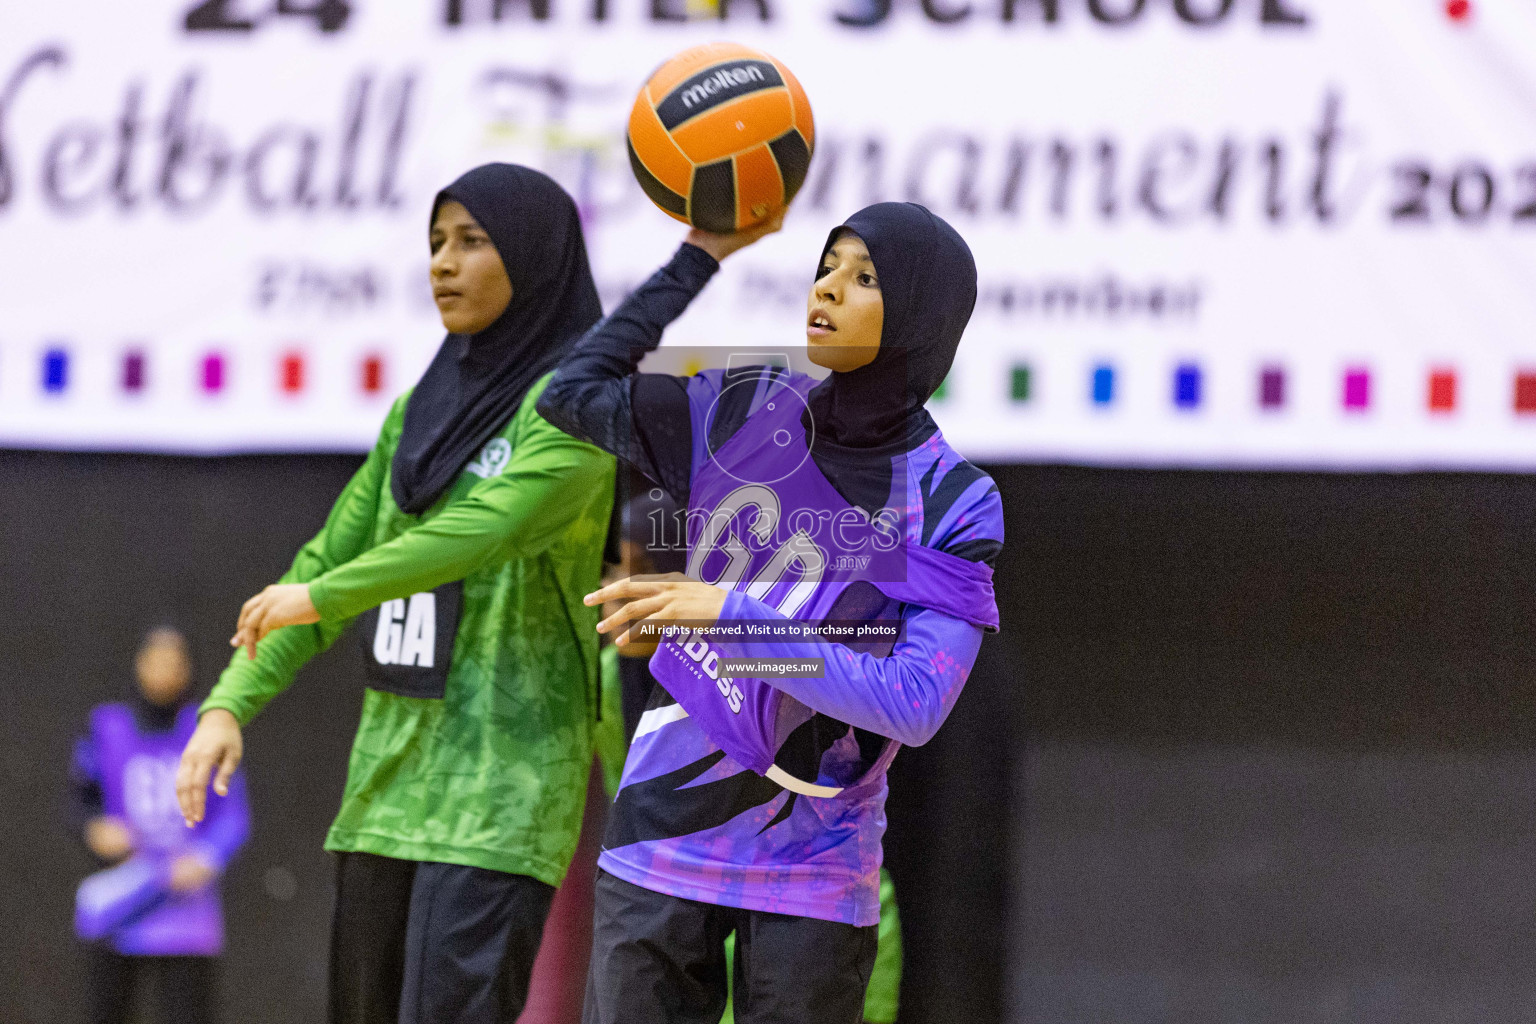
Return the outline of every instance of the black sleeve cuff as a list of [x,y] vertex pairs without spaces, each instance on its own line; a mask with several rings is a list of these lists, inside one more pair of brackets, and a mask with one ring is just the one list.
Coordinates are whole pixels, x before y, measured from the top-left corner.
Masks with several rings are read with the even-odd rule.
[[704,250],[688,242],[683,242],[669,264],[669,266],[683,284],[695,286],[695,290],[701,289],[720,268],[720,263]]

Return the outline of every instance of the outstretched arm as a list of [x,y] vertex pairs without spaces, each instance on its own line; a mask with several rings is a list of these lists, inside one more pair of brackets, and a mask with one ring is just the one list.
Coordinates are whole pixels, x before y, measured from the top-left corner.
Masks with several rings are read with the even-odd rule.
[[[722,656],[773,658],[822,658],[826,669],[822,678],[775,678],[766,681],[816,711],[912,747],[924,744],[934,736],[952,709],[976,659],[983,634],[983,628],[933,610],[907,606],[902,616],[902,637],[887,658],[857,651],[843,644],[824,640],[711,641]],[[720,616],[723,621],[787,619],[778,611],[738,590],[727,594]]]
[[569,527],[572,511],[586,507],[600,491],[612,489],[612,459],[602,451],[565,433],[534,414],[520,435],[510,460],[500,473],[481,481],[429,519],[313,579],[307,585],[275,584],[245,603],[232,643],[252,651],[278,641],[293,628],[315,623],[347,622],[366,609],[464,578],[481,568],[539,554]]
[[[401,398],[366,461],[343,490],[319,533],[302,547],[278,584],[299,589],[360,555],[371,542],[378,513],[379,499],[394,446],[395,431],[390,428],[404,406]],[[267,703],[291,684],[299,669],[311,658],[329,647],[345,628],[348,621],[319,621],[317,617],[271,638],[258,649],[252,644],[246,652],[237,652],[200,709],[200,716],[215,708],[228,711],[239,725],[247,724]]]
[[467,495],[397,537],[328,572],[310,584],[309,592],[323,621],[346,620],[387,600],[409,596],[467,576],[484,567],[538,555],[570,527],[573,511],[586,507],[598,493],[612,487],[613,460],[601,451],[558,430],[536,416],[501,473],[476,484]]
[[[950,713],[979,651],[983,628],[936,611],[909,606],[902,615],[903,634],[888,657],[880,658],[833,641],[800,639],[739,641],[711,638],[710,643],[722,657],[824,659],[823,677],[770,679],[766,681],[814,710],[913,747],[929,741]],[[627,643],[629,626],[646,619],[662,622],[790,621],[784,614],[739,590],[729,591],[675,574],[656,577],[634,577],[608,585],[585,599],[589,605],[609,600],[628,600],[627,604],[597,625],[601,632],[623,631],[616,642]]]
[[[299,669],[316,654],[328,648],[348,623],[313,621],[287,630],[248,652],[237,651],[199,711],[199,722],[182,755],[176,779],[177,801],[189,827],[203,819],[210,780],[217,794],[227,795],[230,781],[244,754],[241,727],[291,684]],[[394,435],[389,425],[400,411],[403,397],[393,410],[371,453],[341,493],[320,532],[301,548],[281,582],[300,587],[359,554],[370,541]]]
[[669,262],[629,295],[612,314],[591,329],[560,365],[538,403],[538,412],[565,432],[588,441],[630,463],[671,492],[686,498],[691,452],[691,431],[685,381],[669,375],[635,373],[643,356],[658,346],[665,328],[676,319],[718,270],[718,262],[701,249],[684,243]]
[[642,358],[659,345],[665,328],[677,319],[713,276],[724,257],[782,227],[782,217],[739,234],[717,236],[693,229],[671,260],[625,299],[612,314],[591,329],[562,362],[538,403],[539,413],[566,432],[584,439],[629,462],[669,491],[679,502],[687,502],[692,440],[685,380],[668,375],[635,373]]

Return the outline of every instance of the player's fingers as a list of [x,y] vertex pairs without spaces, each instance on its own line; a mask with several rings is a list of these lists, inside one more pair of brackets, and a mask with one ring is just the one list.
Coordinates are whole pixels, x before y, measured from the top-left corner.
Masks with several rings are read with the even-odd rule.
[[246,623],[245,638],[250,659],[255,659],[256,644],[267,635],[275,626],[270,602],[264,602],[254,609],[251,617]]
[[751,232],[752,237],[754,241],[770,234],[778,232],[782,229],[787,209],[781,211]]
[[239,647],[245,642],[244,638],[248,635],[251,619],[258,605],[260,595],[245,602],[238,617],[235,635],[231,642],[233,646]]
[[592,606],[611,600],[617,600],[648,596],[656,592],[659,584],[632,577],[609,584],[585,596],[583,600],[585,605]]
[[197,762],[190,784],[190,794],[192,809],[192,818],[194,822],[201,822],[205,816],[206,808],[206,793],[209,777],[213,769],[214,759],[212,755],[205,755]]
[[236,770],[241,758],[240,753],[231,747],[225,750],[219,764],[218,772],[213,783],[214,791],[222,797],[228,795],[229,781]]
[[190,747],[184,750],[179,762],[175,778],[175,787],[179,804],[184,812],[189,809],[183,802],[184,795],[188,792],[195,759],[198,754]]
[[598,624],[597,631],[605,633],[610,632],[626,624],[644,619],[665,606],[667,602],[664,595],[656,595],[630,601]]
[[619,599],[629,596],[629,590],[631,586],[631,579],[625,578],[606,585],[593,592],[586,595],[583,600],[585,605],[592,606],[600,604],[606,601]]
[[204,815],[205,805],[205,794],[213,758],[208,754],[200,751],[187,758],[189,770],[183,784],[178,784],[178,797],[184,817],[189,825],[201,821]]
[[250,660],[255,660],[257,637],[251,625],[247,623],[235,637],[235,647],[245,647]]
[[191,755],[190,751],[184,751],[175,776],[175,789],[178,808],[189,826],[191,822],[191,812],[192,808],[190,800]]
[[597,625],[597,632],[606,633],[628,621],[641,602],[637,600],[630,600],[612,614],[602,619]]
[[243,603],[239,614],[237,618],[237,632],[243,629],[247,623],[253,611],[258,605],[262,597],[262,593],[258,593]]
[[[636,628],[642,623],[665,611],[671,602],[668,594],[660,594],[650,598],[632,602],[623,609],[627,612],[634,610],[628,617],[628,626],[615,639],[615,644],[620,647],[628,645]],[[661,614],[660,617],[664,620],[668,617]],[[648,640],[655,639],[655,637],[644,637]]]

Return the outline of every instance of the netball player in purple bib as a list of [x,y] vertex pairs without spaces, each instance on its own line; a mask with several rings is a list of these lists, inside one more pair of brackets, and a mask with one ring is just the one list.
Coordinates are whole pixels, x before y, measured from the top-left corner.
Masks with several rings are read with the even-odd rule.
[[[103,704],[92,710],[89,731],[76,742],[72,770],[76,812],[84,827],[86,845],[103,869],[84,880],[76,897],[76,934],[88,944],[88,1021],[92,1024],[122,1024],[148,1018],[166,1024],[205,1024],[216,1019],[218,961],[224,950],[225,935],[219,879],[249,834],[250,818],[242,773],[230,777],[224,794],[209,798],[206,817],[189,831],[178,811],[174,781],[182,750],[197,724],[196,704],[184,702],[193,674],[185,635],[172,627],[160,627],[147,634],[134,661],[139,686],[129,702]],[[159,1005],[154,1015],[133,1014],[134,993],[148,978]]]
[[[636,373],[638,363],[730,254],[777,226],[726,237],[693,231],[678,253],[567,355],[538,405],[547,420],[632,462],[687,507],[688,574],[617,582],[587,599],[630,601],[598,627],[625,635],[639,620],[718,623],[661,645],[650,663],[658,682],[631,746],[600,856],[586,1022],[718,1023],[733,970],[737,1021],[857,1022],[875,950],[887,768],[899,746],[930,740],[953,707],[986,631],[998,626],[989,568],[1002,543],[1002,504],[993,481],[950,449],[924,407],[949,370],[976,297],[976,266],[964,241],[948,224],[919,205],[888,203],[865,208],[831,233],[822,252],[807,312],[808,356],[832,373],[823,381],[750,356],[690,377]],[[819,675],[759,679],[723,669],[730,658],[820,659]],[[900,635],[840,633],[858,622],[900,626]],[[735,963],[726,965],[721,940],[736,930]]]

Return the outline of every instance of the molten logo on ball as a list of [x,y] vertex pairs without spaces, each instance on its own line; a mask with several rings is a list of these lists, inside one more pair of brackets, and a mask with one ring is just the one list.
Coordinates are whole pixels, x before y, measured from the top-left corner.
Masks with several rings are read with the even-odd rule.
[[664,64],[641,89],[631,115],[628,138],[631,165],[642,188],[655,204],[674,218],[708,231],[726,233],[742,230],[771,217],[787,206],[804,182],[814,146],[814,122],[804,90],[787,68],[767,54],[734,44],[714,44],[688,50]]
[[744,64],[740,66],[718,70],[682,91],[681,98],[684,106],[690,108],[723,90],[730,90],[734,87],[766,82],[762,67],[756,64]]

